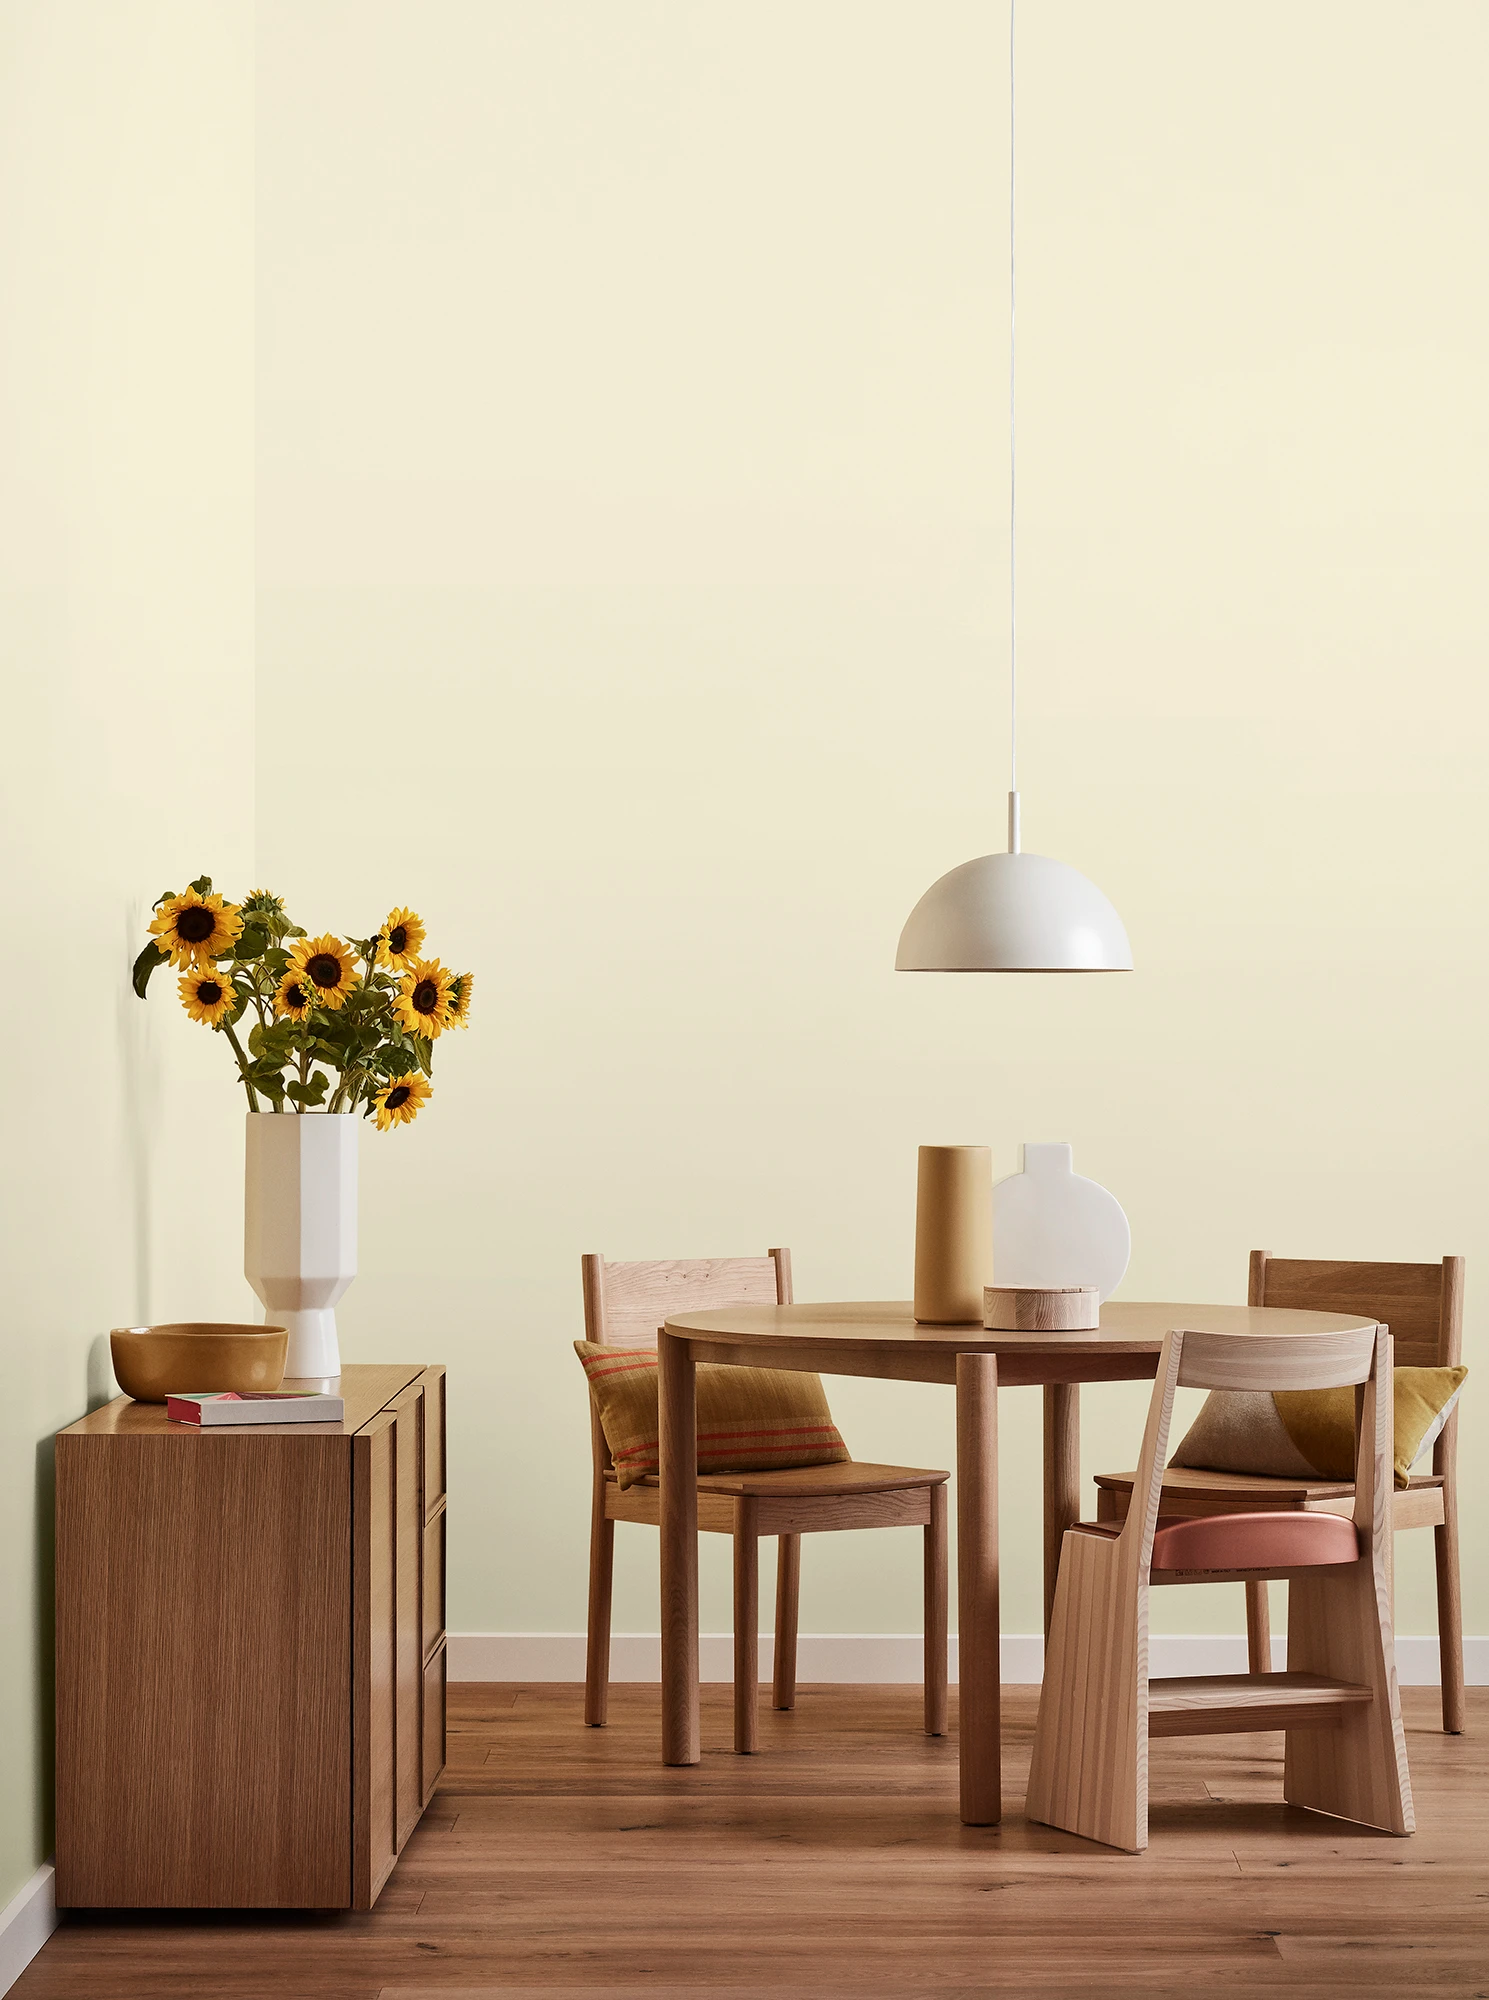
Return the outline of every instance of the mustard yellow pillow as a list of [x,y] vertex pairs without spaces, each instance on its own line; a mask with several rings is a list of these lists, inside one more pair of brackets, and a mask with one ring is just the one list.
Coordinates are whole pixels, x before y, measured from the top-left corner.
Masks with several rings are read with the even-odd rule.
[[[1352,1480],[1354,1473],[1354,1389],[1344,1388],[1269,1392],[1213,1391],[1169,1462],[1173,1466],[1298,1479]],[[1394,1475],[1397,1488],[1407,1487],[1411,1469],[1431,1447],[1453,1408],[1468,1370],[1462,1365],[1438,1368],[1405,1367],[1394,1369]]]
[[[699,1474],[846,1463],[851,1457],[833,1421],[820,1379],[816,1374],[703,1364],[697,1370],[697,1463]],[[656,1352],[575,1341],[574,1346],[587,1377],[621,1488],[626,1488],[659,1469],[658,1362]]]

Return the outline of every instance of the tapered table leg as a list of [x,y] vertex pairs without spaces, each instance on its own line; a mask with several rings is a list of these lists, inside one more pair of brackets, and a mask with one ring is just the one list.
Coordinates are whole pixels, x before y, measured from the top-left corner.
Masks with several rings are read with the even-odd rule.
[[1079,1384],[1061,1382],[1044,1385],[1044,1631],[1048,1640],[1053,1608],[1056,1582],[1064,1534],[1079,1518],[1080,1486],[1079,1443]]
[[956,1363],[957,1417],[957,1507],[959,1618],[959,1737],[961,1820],[968,1825],[994,1825],[1001,1817],[1001,1780],[997,1482],[997,1360],[992,1354],[960,1354]]
[[700,1762],[696,1404],[696,1367],[685,1341],[662,1330],[658,1336],[660,1427],[661,1650],[663,1761],[670,1766]]

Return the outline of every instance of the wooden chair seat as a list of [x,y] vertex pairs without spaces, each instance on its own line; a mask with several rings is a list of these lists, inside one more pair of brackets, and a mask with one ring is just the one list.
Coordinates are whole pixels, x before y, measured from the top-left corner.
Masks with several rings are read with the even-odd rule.
[[[1171,1466],[1165,1469],[1160,1499],[1161,1520],[1250,1511],[1298,1511],[1349,1516],[1355,1502],[1352,1482],[1314,1481],[1227,1473]],[[1412,1475],[1408,1487],[1392,1493],[1393,1524],[1397,1528],[1437,1524],[1443,1520],[1443,1478],[1438,1474]],[[1096,1475],[1098,1520],[1119,1522],[1126,1517],[1134,1473]]]
[[[699,1475],[699,1493],[760,1498],[829,1495],[860,1495],[942,1485],[949,1479],[948,1471],[858,1462],[813,1467]],[[632,1492],[639,1486],[658,1490],[658,1476],[650,1474],[627,1489]],[[614,1469],[605,1470],[607,1482],[617,1483]]]

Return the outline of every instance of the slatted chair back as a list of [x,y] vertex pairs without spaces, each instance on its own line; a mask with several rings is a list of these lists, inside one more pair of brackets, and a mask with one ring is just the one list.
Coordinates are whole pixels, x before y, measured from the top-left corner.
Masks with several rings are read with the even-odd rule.
[[1148,1574],[1157,1524],[1175,1389],[1181,1387],[1251,1391],[1323,1389],[1355,1385],[1355,1525],[1361,1532],[1361,1553],[1368,1553],[1375,1538],[1389,1534],[1389,1505],[1393,1482],[1393,1380],[1392,1339],[1384,1325],[1287,1337],[1175,1330],[1165,1337],[1126,1520],[1118,1538],[1143,1577]]
[[1277,1258],[1264,1251],[1251,1252],[1248,1304],[1357,1314],[1371,1317],[1387,1326],[1393,1337],[1395,1366],[1454,1366],[1461,1360],[1464,1259],[1453,1255],[1433,1264],[1386,1263]]
[[582,1264],[586,1337],[592,1343],[629,1348],[655,1348],[660,1325],[670,1316],[745,1304],[792,1304],[791,1259],[789,1249],[776,1248],[757,1258],[686,1259],[609,1263],[599,1254],[585,1254]]

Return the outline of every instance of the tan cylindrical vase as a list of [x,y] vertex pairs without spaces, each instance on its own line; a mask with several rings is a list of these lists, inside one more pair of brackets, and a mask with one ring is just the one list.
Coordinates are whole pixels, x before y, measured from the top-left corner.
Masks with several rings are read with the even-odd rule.
[[919,1324],[983,1325],[984,1288],[991,1283],[993,1266],[991,1151],[987,1146],[960,1145],[919,1147],[914,1305],[914,1317]]

